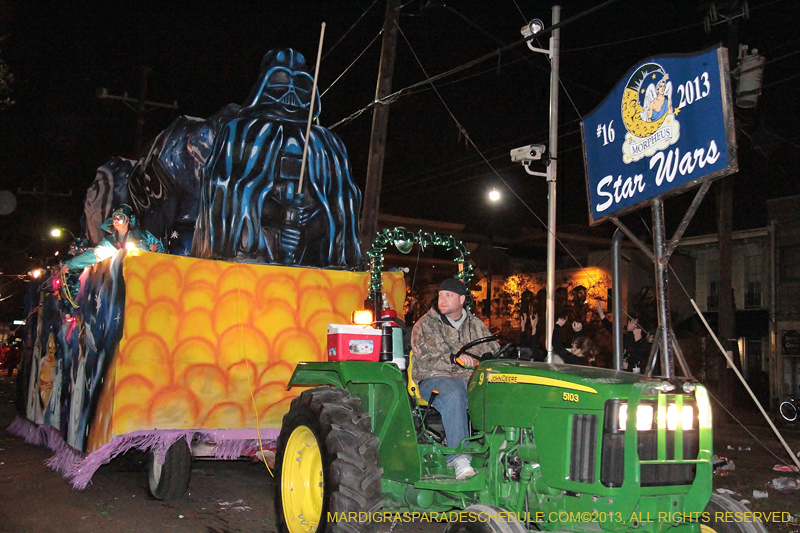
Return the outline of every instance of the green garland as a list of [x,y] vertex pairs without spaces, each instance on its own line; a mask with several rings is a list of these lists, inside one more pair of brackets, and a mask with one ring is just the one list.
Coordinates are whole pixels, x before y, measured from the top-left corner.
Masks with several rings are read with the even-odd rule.
[[377,234],[372,248],[368,253],[371,274],[370,283],[370,293],[380,295],[382,287],[382,280],[381,276],[384,264],[384,253],[389,244],[402,243],[410,245],[416,244],[424,251],[427,246],[439,246],[455,252],[456,256],[453,260],[459,264],[459,273],[455,276],[468,286],[473,276],[472,272],[473,268],[467,259],[468,253],[463,242],[450,235],[443,235],[421,231],[414,232],[401,227],[396,227],[392,229],[385,229]]

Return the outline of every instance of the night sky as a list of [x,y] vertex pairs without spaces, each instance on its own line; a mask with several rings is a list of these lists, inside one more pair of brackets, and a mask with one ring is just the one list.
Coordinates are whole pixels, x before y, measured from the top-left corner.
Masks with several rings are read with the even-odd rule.
[[[57,224],[79,233],[84,192],[94,178],[96,168],[112,156],[134,157],[136,114],[121,103],[95,97],[99,86],[116,95],[139,96],[142,65],[150,65],[147,100],[179,104],[178,110],[154,110],[146,115],[143,139],[148,142],[180,114],[207,118],[229,103],[242,103],[257,79],[261,57],[270,49],[289,46],[302,52],[313,70],[321,23],[327,23],[319,85],[324,92],[320,123],[328,128],[363,109],[374,99],[385,3],[366,0],[310,1],[116,1],[52,2],[13,0],[0,4],[0,55],[14,75],[14,107],[0,112],[0,189],[17,193],[16,212],[0,217],[0,253],[4,278],[1,298],[21,288],[7,276],[25,271],[42,252],[52,253],[45,229]],[[649,3],[620,0],[563,27],[559,135],[559,227],[573,231],[589,232],[579,119],[594,109],[634,64],[652,55],[695,52],[721,42],[745,43],[765,56],[764,89],[755,110],[736,114],[741,169],[735,180],[734,229],[767,225],[764,199],[799,194],[800,95],[800,3],[795,0],[750,1],[749,17],[703,29],[708,2],[688,1]],[[522,44],[429,86],[405,91],[391,103],[381,211],[389,214],[464,223],[472,233],[486,232],[489,211],[484,195],[494,186],[504,193],[504,204],[497,216],[497,234],[512,237],[526,227],[542,231],[537,217],[546,221],[546,184],[509,160],[509,150],[530,143],[546,143],[549,102],[549,63]],[[533,17],[550,23],[551,3],[526,0],[410,1],[402,9],[393,90],[397,91],[520,41],[520,28]],[[347,146],[357,184],[364,185],[372,114],[367,111],[332,129]],[[715,232],[713,193],[688,230],[690,235]],[[564,1],[561,18],[566,20],[601,2]],[[667,201],[668,218],[679,219],[693,194]],[[645,232],[650,210],[624,218],[636,232]],[[721,16],[741,13],[742,2],[716,2]],[[498,174],[537,216],[507,191]],[[18,194],[36,189],[67,196]],[[592,231],[609,236],[613,226],[607,224]]]

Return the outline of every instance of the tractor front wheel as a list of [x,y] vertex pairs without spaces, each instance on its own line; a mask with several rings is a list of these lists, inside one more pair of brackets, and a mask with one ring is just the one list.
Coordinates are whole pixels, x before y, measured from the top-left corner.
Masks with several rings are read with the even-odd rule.
[[443,533],[527,533],[527,528],[517,518],[515,514],[494,506],[479,504],[468,507],[460,512],[458,520],[449,521]]
[[[768,533],[762,522],[758,521],[726,521],[724,517],[729,519],[733,516],[747,516],[743,514],[736,515],[732,513],[753,513],[741,503],[726,495],[714,493],[705,510],[703,518],[709,518],[701,521],[701,533]],[[724,518],[721,522],[717,517]]]
[[360,399],[349,394],[346,390],[328,387],[321,387],[305,391],[293,400],[289,412],[284,416],[276,454],[276,507],[280,532],[307,533],[327,531],[369,532],[376,529],[369,518],[382,507],[381,478],[383,472],[378,459],[378,440],[371,431],[370,416],[362,411]]

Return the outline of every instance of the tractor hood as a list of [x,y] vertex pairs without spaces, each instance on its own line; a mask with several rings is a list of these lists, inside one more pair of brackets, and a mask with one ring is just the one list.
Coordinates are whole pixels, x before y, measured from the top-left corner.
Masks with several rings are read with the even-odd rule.
[[598,411],[602,411],[607,400],[615,398],[627,398],[634,384],[645,381],[643,376],[622,371],[562,364],[496,360],[482,363],[472,376],[469,387],[469,409],[473,425],[478,429],[486,429],[498,426],[532,427],[540,409],[544,408]]

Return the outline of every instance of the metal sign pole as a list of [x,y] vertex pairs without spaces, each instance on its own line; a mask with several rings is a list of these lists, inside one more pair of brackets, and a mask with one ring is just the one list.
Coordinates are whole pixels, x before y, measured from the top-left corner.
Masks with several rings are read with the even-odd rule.
[[674,352],[670,344],[670,336],[672,329],[668,297],[668,268],[669,256],[665,239],[664,209],[661,197],[656,197],[651,202],[653,225],[653,238],[655,257],[655,271],[659,322],[660,328],[657,341],[660,347],[661,375],[668,380],[673,378]]

